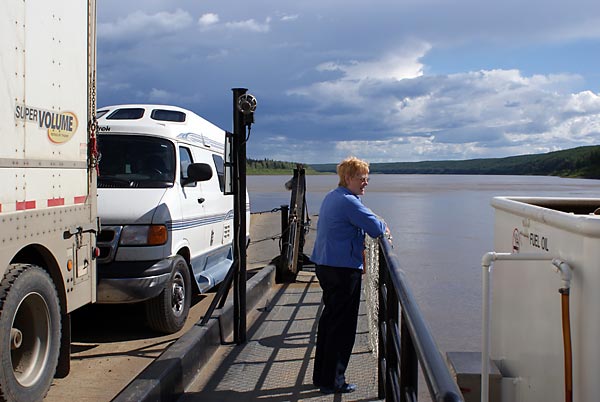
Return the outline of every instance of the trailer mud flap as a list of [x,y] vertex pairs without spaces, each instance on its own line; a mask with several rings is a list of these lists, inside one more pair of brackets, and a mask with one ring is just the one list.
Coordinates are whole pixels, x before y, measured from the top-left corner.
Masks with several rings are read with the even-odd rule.
[[59,356],[55,376],[55,378],[63,378],[67,377],[70,371],[71,343],[71,314],[61,314],[61,322],[62,326]]

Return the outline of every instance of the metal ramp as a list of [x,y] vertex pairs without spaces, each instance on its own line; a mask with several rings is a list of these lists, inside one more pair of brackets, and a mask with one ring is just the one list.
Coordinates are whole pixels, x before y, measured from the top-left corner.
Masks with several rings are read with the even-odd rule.
[[312,384],[312,375],[316,334],[317,319],[322,309],[321,300],[322,293],[315,275],[309,271],[300,271],[294,283],[286,283],[275,286],[267,308],[260,308],[254,311],[253,324],[249,327],[247,344],[241,345],[230,345],[222,346],[187,389],[179,401],[185,402],[200,401],[377,401],[377,360],[369,346],[367,318],[364,297],[362,298],[356,342],[346,375],[348,381],[358,384],[357,392],[341,395],[323,395]]

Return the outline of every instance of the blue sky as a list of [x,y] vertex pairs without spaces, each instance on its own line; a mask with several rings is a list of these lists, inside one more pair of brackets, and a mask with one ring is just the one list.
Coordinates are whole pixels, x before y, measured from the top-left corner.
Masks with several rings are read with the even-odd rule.
[[192,110],[226,130],[232,130],[232,88],[245,87],[259,100],[248,148],[248,157],[312,163],[336,162],[350,154],[374,162],[485,158],[546,152],[600,143],[600,3],[596,0],[505,0],[501,1],[461,0],[278,1],[164,0],[128,1],[98,0],[98,106],[126,103],[156,103],[177,105]]

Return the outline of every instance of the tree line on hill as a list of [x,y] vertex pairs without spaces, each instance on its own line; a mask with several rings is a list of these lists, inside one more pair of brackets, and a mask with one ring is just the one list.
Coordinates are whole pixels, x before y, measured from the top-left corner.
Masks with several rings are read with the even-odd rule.
[[[512,157],[460,160],[378,163],[370,163],[370,173],[393,174],[455,174],[478,175],[538,175],[600,179],[600,145],[596,146],[585,146],[542,154],[511,156]],[[291,174],[299,163],[265,159],[247,159],[247,174]],[[330,173],[336,173],[336,163],[322,164],[303,165],[307,174]]]
[[266,170],[281,170],[285,169],[287,170],[291,170],[296,169],[297,163],[293,162],[289,162],[279,161],[268,159],[253,159],[247,158],[247,169]]
[[[455,174],[478,175],[538,175],[600,179],[600,146],[585,146],[576,148],[542,154],[524,155],[500,158],[475,159],[455,161],[396,162],[390,163],[370,163],[370,173],[399,174]],[[336,172],[336,164],[312,164],[312,168],[319,172]]]
[[247,158],[246,166],[247,174],[251,175],[270,174],[281,174],[292,175],[294,170],[300,164],[305,170],[305,174],[320,174],[309,166],[295,162],[280,161],[269,159],[255,159]]

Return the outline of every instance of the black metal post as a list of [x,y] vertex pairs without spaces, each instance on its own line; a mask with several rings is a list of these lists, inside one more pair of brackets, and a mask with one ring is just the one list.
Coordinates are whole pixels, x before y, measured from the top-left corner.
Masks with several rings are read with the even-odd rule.
[[235,185],[234,198],[234,260],[238,261],[238,265],[234,275],[234,342],[238,344],[246,343],[246,283],[247,279],[246,230],[247,226],[246,221],[246,131],[245,116],[239,108],[238,103],[239,98],[248,91],[244,88],[233,88],[233,111],[234,157],[236,162],[236,166],[234,170],[234,181]]
[[[386,339],[386,387],[385,391],[386,401],[390,400],[403,401],[399,398],[395,398],[397,391],[395,387],[395,377],[398,375],[400,367],[395,343],[399,340],[396,338],[398,322],[399,312],[397,295],[389,275],[386,275],[386,286],[387,290],[386,295],[386,326],[387,332],[385,337]],[[380,252],[380,258],[383,259],[384,257]]]
[[400,359],[400,386],[402,394],[401,401],[410,401],[415,399],[418,392],[418,359],[411,335],[407,325],[405,317],[403,313],[401,317],[400,333],[401,351],[402,351]]
[[281,222],[282,244],[282,252],[283,250],[287,240],[285,236],[287,235],[288,226],[289,212],[289,206],[287,205],[282,205],[280,206],[281,212]]
[[298,166],[299,175],[298,177],[301,193],[301,197],[299,197],[299,201],[300,209],[299,213],[300,217],[300,233],[298,255],[298,265],[297,272],[301,271],[305,262],[306,262],[304,252],[305,237],[309,223],[309,220],[307,215],[306,192],[306,181],[305,170],[299,163]]
[[279,262],[276,267],[276,283],[282,283],[284,280],[285,274],[287,271],[287,265],[288,241],[289,219],[289,205],[281,205],[281,248],[280,253]]

